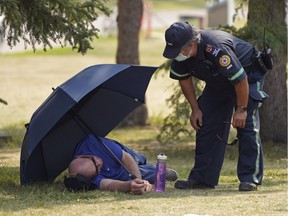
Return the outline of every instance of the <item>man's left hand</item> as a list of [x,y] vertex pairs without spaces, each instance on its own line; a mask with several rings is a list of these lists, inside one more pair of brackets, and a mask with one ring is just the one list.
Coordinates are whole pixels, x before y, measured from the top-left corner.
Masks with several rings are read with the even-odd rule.
[[234,128],[244,128],[246,124],[247,112],[248,111],[243,111],[245,112],[234,112],[233,117],[233,119],[232,124]]

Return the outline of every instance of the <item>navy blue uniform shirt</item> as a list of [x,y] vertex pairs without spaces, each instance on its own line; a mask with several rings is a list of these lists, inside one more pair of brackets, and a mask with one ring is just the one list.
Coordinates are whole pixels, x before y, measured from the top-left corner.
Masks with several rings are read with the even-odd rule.
[[242,80],[248,75],[248,80],[251,80],[256,84],[250,83],[250,96],[258,100],[262,100],[268,96],[267,94],[257,87],[257,81],[261,80],[264,76],[259,69],[251,66],[253,58],[257,52],[253,45],[223,31],[217,30],[201,30],[201,42],[197,46],[197,55],[184,61],[179,62],[175,60],[172,61],[170,71],[170,77],[173,79],[182,80],[193,76],[201,80],[205,81],[207,86],[214,88],[216,90],[234,90],[233,86]]

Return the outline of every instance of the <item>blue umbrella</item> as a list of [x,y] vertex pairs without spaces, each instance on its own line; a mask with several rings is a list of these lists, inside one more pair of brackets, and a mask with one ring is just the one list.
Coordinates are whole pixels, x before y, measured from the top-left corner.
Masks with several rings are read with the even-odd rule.
[[55,89],[52,93],[33,114],[30,121],[26,126],[27,130],[22,145],[20,163],[20,180],[22,185],[42,181],[52,181],[67,168],[73,156],[74,149],[80,141],[90,133],[104,137],[114,128],[133,110],[144,103],[146,90],[152,75],[158,68],[152,67],[117,64],[104,64],[89,67],[80,72]]

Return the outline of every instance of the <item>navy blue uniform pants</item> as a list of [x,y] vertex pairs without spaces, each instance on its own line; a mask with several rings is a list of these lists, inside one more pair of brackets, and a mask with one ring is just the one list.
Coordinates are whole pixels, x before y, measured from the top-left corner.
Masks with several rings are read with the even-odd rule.
[[[218,184],[220,173],[224,159],[226,147],[226,142],[228,139],[230,129],[230,125],[224,122],[231,122],[234,106],[235,108],[235,93],[234,89],[226,91],[216,91],[216,90],[206,86],[198,101],[199,106],[203,114],[203,125],[196,135],[196,140],[195,163],[189,175],[188,179],[193,179],[199,182],[214,186]],[[239,152],[237,172],[240,182],[254,182],[257,184],[261,184],[263,173],[263,156],[261,142],[259,135],[259,128],[260,130],[258,109],[261,102],[257,101],[250,97],[249,98],[246,125],[244,129],[237,129],[237,136],[239,140]]]

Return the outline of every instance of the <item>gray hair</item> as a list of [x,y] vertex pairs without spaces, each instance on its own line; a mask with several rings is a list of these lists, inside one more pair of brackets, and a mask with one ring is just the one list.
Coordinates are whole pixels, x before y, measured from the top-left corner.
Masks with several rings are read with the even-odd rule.
[[182,49],[186,49],[191,43],[196,42],[198,45],[201,41],[200,29],[199,31],[199,29],[194,27],[195,26],[191,26],[192,28],[193,35],[191,39],[182,47]]

